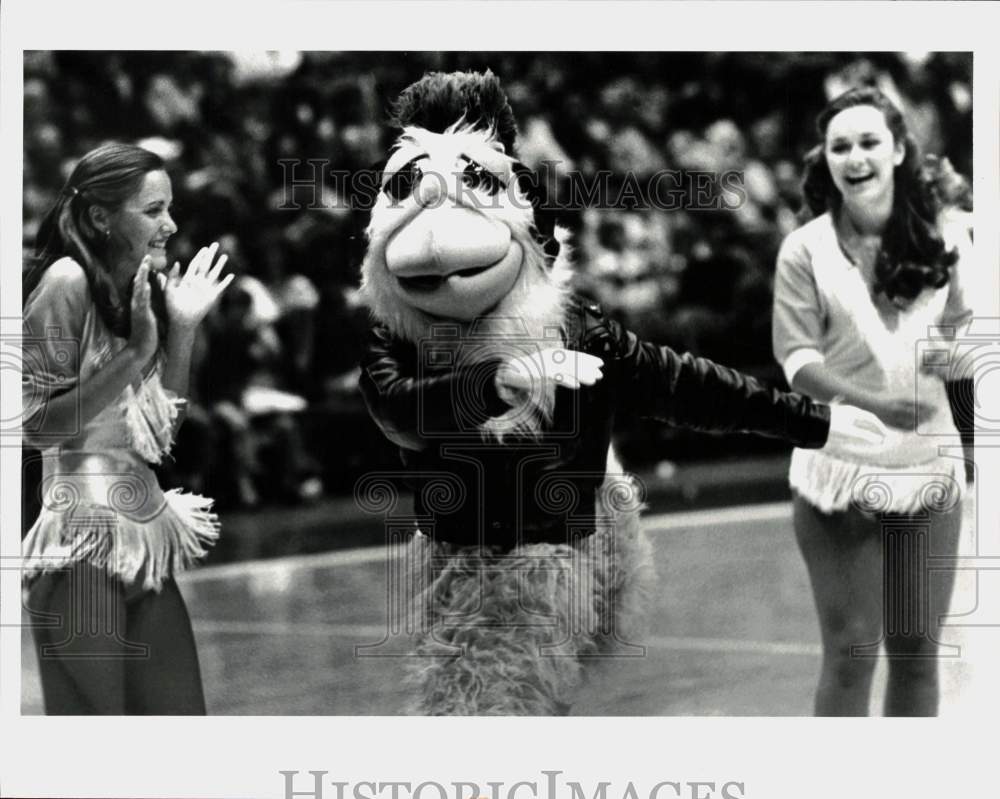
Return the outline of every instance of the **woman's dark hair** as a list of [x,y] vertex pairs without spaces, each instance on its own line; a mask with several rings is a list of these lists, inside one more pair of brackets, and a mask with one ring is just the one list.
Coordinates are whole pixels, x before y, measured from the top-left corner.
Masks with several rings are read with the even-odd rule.
[[[937,225],[937,215],[950,200],[943,183],[949,176],[943,167],[948,160],[922,156],[918,145],[908,131],[902,113],[880,90],[869,87],[850,89],[831,101],[818,116],[816,125],[820,137],[824,140],[829,122],[840,112],[856,106],[871,106],[881,111],[895,142],[904,145],[904,158],[894,171],[894,195],[892,211],[875,264],[874,291],[883,293],[890,299],[914,300],[926,287],[940,288],[948,283],[950,268],[958,258],[957,252],[946,249]],[[822,142],[806,156],[803,190],[806,216],[818,216],[828,211],[838,212],[843,200],[831,177]]]
[[[128,337],[130,330],[130,296],[121,296],[113,281],[107,261],[109,241],[107,236],[93,224],[90,207],[99,206],[113,212],[140,189],[144,177],[150,172],[164,169],[164,163],[159,156],[138,146],[120,143],[110,143],[91,150],[78,162],[66,182],[55,205],[47,212],[38,229],[34,255],[22,276],[23,302],[27,299],[51,264],[63,257],[70,256],[83,268],[98,312],[109,329],[117,336]],[[152,307],[157,318],[161,344],[165,339],[167,325],[164,294],[154,275],[150,275]]]

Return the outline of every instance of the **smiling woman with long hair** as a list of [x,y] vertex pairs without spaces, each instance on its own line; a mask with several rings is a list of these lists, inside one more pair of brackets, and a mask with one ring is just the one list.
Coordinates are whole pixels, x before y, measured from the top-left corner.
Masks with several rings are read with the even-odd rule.
[[24,273],[23,431],[26,444],[42,453],[41,511],[22,546],[30,609],[57,619],[57,626],[35,626],[46,712],[53,714],[201,714],[205,706],[194,641],[185,605],[172,576],[203,555],[219,533],[210,500],[176,491],[162,492],[151,468],[169,452],[183,410],[195,330],[231,278],[221,278],[225,255],[216,259],[216,245],[200,250],[182,275],[178,263],[167,273],[166,244],[177,228],[171,216],[172,185],[159,156],[128,144],[107,144],[84,155],[40,226],[35,256]]
[[937,652],[941,617],[950,598],[954,573],[929,570],[926,555],[953,555],[957,551],[964,480],[962,459],[940,455],[942,444],[961,449],[940,371],[915,368],[920,344],[934,327],[955,332],[971,319],[971,243],[966,226],[949,223],[938,189],[942,160],[923,158],[898,109],[878,89],[858,88],[837,97],[817,118],[821,144],[808,155],[803,189],[812,220],[788,236],[779,252],[775,282],[773,340],[775,354],[793,388],[820,401],[848,403],[875,413],[891,430],[884,451],[875,458],[835,449],[794,452],[790,472],[797,539],[808,568],[820,622],[824,655],[814,710],[821,715],[862,715],[868,712],[872,674],[882,645],[890,659],[885,709],[886,715],[934,715],[938,706]]

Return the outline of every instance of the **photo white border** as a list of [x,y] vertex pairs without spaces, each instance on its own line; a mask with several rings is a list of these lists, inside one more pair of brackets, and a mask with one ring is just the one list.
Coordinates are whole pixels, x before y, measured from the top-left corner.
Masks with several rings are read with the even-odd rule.
[[[20,589],[4,571],[0,593],[0,705],[4,742],[0,756],[0,795],[9,796],[285,797],[279,770],[326,770],[329,780],[488,781],[539,780],[543,770],[562,770],[567,778],[591,785],[610,780],[608,799],[618,799],[632,780],[642,798],[660,780],[742,781],[745,799],[977,796],[994,783],[996,693],[985,694],[981,716],[929,720],[598,718],[476,720],[342,717],[74,718],[20,717]],[[22,51],[26,49],[583,50],[970,50],[974,52],[976,246],[982,263],[1000,266],[998,132],[1000,128],[1000,60],[995,43],[1000,17],[993,3],[520,3],[342,3],[313,1],[238,4],[183,0],[146,4],[105,1],[58,3],[41,0],[5,0],[0,8],[0,259],[3,269],[0,314],[6,323],[20,314],[19,284],[22,189]],[[8,566],[19,549],[19,450],[0,448],[1,564]],[[981,551],[999,555],[1000,491],[980,493]],[[978,447],[979,486],[1000,485],[1000,450]],[[0,368],[1,419],[16,412],[16,375]],[[978,399],[999,409],[996,380],[989,379]],[[1000,293],[993,293],[994,314],[1000,317]],[[1000,628],[983,632],[1000,640]]]

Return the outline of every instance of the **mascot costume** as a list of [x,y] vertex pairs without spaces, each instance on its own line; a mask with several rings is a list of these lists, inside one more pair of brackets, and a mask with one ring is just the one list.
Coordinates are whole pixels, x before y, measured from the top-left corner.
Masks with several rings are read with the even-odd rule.
[[488,73],[428,74],[403,92],[394,107],[400,134],[388,159],[367,232],[368,246],[362,269],[362,295],[375,321],[362,367],[361,389],[373,419],[399,450],[414,498],[417,527],[407,555],[416,566],[406,579],[416,631],[414,653],[406,662],[418,687],[413,713],[441,715],[548,715],[568,713],[586,674],[596,661],[636,648],[651,559],[639,525],[640,493],[616,463],[610,447],[615,414],[642,415],[700,430],[753,432],[816,449],[833,437],[861,448],[877,446],[885,430],[874,416],[847,406],[830,406],[768,388],[733,370],[642,341],[571,292],[571,268],[563,235],[515,154],[516,122],[497,78]]

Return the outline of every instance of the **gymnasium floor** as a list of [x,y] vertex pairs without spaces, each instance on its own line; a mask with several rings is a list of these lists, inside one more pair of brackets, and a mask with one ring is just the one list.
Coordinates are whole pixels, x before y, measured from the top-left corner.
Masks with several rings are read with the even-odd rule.
[[[653,541],[660,584],[654,600],[653,625],[645,656],[622,659],[614,681],[586,693],[573,712],[590,715],[809,715],[820,656],[818,633],[806,573],[794,542],[788,502],[646,516],[645,525]],[[202,568],[183,577],[182,586],[194,622],[210,713],[226,715],[388,715],[398,713],[406,692],[399,682],[398,657],[355,657],[355,647],[383,640],[387,614],[385,549],[374,547]],[[961,648],[942,662],[942,715],[977,714],[990,687],[988,664],[995,663],[1000,631],[994,627],[952,626],[946,642]],[[22,638],[22,704],[25,715],[42,712],[34,653],[27,632]],[[977,621],[977,576],[960,570],[952,606],[953,621]],[[966,503],[962,555],[974,553],[974,508],[971,499]],[[877,714],[885,664],[879,663],[872,709]]]

